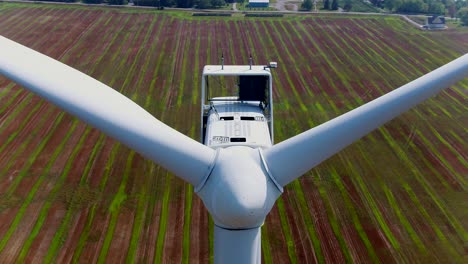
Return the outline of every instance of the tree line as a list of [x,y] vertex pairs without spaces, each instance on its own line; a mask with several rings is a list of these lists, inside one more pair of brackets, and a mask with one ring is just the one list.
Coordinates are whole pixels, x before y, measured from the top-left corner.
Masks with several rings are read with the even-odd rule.
[[[389,12],[406,13],[415,13],[439,15],[447,15],[453,18],[456,17],[462,18],[466,12],[466,8],[468,8],[468,0],[370,0],[370,4],[378,8]],[[362,0],[345,0],[340,2],[337,0],[322,0],[323,5],[321,10],[338,10],[339,6],[345,11],[352,11],[352,7],[353,1],[364,1]],[[305,0],[301,6],[302,10],[309,11],[313,9],[313,0]]]

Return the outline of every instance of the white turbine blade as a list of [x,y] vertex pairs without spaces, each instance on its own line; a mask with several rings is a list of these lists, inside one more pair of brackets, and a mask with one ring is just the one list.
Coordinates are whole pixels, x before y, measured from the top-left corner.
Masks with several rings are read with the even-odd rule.
[[362,106],[280,143],[264,151],[264,157],[271,174],[281,186],[284,186],[350,144],[431,96],[468,76],[468,54],[465,55],[415,80]]
[[121,142],[187,181],[195,186],[199,185],[207,175],[215,156],[215,151],[203,145],[180,133],[159,121],[135,103],[111,88],[96,80],[64,64],[10,40],[0,36],[0,74],[9,78],[75,116]]

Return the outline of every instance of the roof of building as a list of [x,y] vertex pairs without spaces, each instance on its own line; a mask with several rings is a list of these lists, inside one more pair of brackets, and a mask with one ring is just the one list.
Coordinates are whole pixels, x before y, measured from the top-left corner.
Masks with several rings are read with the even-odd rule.
[[249,3],[263,3],[268,4],[269,2],[269,0],[249,0]]

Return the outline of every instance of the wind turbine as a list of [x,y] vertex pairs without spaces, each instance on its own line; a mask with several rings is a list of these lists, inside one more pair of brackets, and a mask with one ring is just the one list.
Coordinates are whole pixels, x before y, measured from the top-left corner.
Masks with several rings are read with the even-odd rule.
[[370,132],[441,90],[459,81],[468,76],[468,53],[461,57],[401,87],[362,106],[278,144],[255,147],[239,144],[231,144],[225,147],[208,147],[176,131],[158,120],[132,101],[104,84],[64,64],[10,40],[0,36],[0,73],[119,141],[193,185],[214,220],[214,243],[215,263],[261,263],[261,226],[277,199],[283,191],[283,187],[320,163]]

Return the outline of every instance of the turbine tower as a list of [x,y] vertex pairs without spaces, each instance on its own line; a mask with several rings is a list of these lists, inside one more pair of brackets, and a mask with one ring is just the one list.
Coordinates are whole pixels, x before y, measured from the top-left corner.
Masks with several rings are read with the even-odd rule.
[[158,120],[132,101],[104,84],[64,64],[10,40],[0,36],[0,73],[126,145],[194,186],[196,192],[210,213],[215,223],[214,240],[215,263],[261,263],[261,226],[285,186],[342,149],[431,96],[468,76],[468,53],[461,57],[391,92],[347,113],[273,146],[253,148],[246,146],[235,146],[213,149],[194,140],[176,131]]

